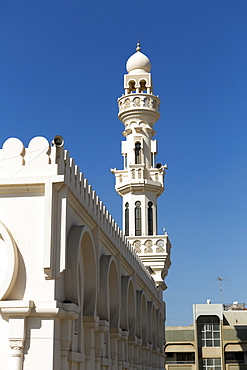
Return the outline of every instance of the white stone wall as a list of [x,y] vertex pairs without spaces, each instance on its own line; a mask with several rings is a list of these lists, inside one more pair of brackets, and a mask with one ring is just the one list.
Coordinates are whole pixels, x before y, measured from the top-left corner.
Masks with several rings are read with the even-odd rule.
[[0,273],[0,348],[1,368],[19,370],[37,370],[62,369],[66,370],[121,369],[163,369],[163,336],[164,306],[162,300],[162,289],[156,287],[154,281],[95,192],[63,147],[51,146],[45,138],[36,137],[25,148],[20,140],[12,138],[6,141],[0,151],[0,250],[2,263]]

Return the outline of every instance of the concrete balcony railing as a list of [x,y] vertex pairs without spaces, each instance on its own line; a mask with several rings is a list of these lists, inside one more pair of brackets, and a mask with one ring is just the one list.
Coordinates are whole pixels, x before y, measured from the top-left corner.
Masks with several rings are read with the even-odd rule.
[[165,254],[169,255],[171,246],[167,235],[153,235],[149,238],[142,236],[129,236],[128,239],[132,244],[136,253],[144,255],[145,254],[155,253],[156,254]]
[[120,114],[121,112],[136,108],[139,109],[154,110],[152,111],[158,112],[159,110],[160,99],[158,97],[151,94],[142,93],[138,94],[134,93],[134,94],[123,95],[122,97],[118,99],[119,113]]
[[143,166],[132,165],[131,167],[132,167],[130,171],[128,170],[119,170],[114,173],[118,173],[116,177],[116,186],[117,188],[122,186],[127,183],[138,182],[145,179],[160,183],[163,187],[164,179],[164,170],[159,170],[155,168],[152,168],[148,170],[145,170]]

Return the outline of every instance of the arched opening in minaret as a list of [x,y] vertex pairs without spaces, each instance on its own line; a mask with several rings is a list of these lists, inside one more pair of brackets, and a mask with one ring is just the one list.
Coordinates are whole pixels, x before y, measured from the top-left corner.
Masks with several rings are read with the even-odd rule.
[[148,235],[153,235],[153,204],[150,200],[148,203]]
[[135,235],[137,236],[141,236],[141,203],[140,201],[136,201],[135,204]]
[[125,235],[128,236],[129,236],[129,205],[128,201],[125,205]]
[[136,142],[135,145],[135,164],[140,164],[141,162],[141,144],[140,142]]
[[141,80],[140,83],[140,92],[147,93],[146,81],[145,80]]
[[132,80],[128,82],[130,83],[128,84],[129,86],[128,92],[129,94],[132,93],[136,92],[135,81]]

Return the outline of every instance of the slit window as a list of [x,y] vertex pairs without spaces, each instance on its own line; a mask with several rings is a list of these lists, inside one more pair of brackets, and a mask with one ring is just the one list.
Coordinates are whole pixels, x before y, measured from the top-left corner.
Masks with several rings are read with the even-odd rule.
[[135,164],[140,164],[141,162],[141,144],[140,142],[136,142],[135,145]]
[[129,236],[129,205],[128,201],[125,205],[125,235],[128,236]]
[[150,200],[148,203],[148,235],[153,235],[153,204]]
[[135,203],[135,235],[137,236],[141,236],[141,203],[142,202],[138,201],[136,202]]

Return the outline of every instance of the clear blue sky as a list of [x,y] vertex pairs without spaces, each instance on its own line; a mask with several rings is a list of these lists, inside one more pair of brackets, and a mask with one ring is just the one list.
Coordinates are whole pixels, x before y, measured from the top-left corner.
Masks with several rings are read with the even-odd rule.
[[0,0],[0,109],[1,145],[10,136],[20,137],[26,146],[31,138],[38,135],[45,136],[51,141],[57,133],[65,138],[65,146],[117,221],[121,226],[121,200],[114,190],[114,177],[108,170],[113,167],[122,168],[122,161],[120,149],[123,127],[117,116],[117,99],[123,92],[123,77],[126,59],[135,51],[136,40],[140,37],[142,50],[151,60],[155,93],[161,97],[161,117],[156,126],[159,148],[158,161],[170,164],[166,177],[166,191],[159,199],[158,217],[160,234],[165,225],[172,243],[172,263],[167,280],[168,288],[164,295],[167,305],[167,325],[182,325],[192,323],[192,303],[205,303],[207,298],[211,298],[213,303],[219,303],[219,283],[213,280],[219,276],[230,281],[223,281],[223,302],[246,302],[247,212],[247,44],[247,0],[89,0]]

